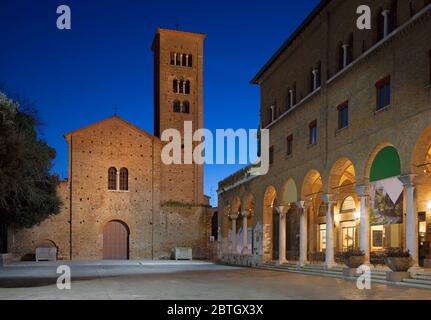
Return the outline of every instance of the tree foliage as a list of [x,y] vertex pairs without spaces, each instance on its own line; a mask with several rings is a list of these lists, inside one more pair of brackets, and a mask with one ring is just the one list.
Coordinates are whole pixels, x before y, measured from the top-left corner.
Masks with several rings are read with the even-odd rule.
[[54,149],[38,138],[36,120],[35,115],[21,110],[19,104],[0,92],[0,223],[29,228],[41,222],[53,214],[58,214],[61,203],[56,192],[59,181],[58,175],[51,174],[52,162],[56,154]]

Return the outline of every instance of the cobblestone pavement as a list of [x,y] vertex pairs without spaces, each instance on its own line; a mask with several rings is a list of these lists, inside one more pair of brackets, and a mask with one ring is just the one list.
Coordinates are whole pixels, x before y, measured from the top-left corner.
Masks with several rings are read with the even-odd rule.
[[247,269],[216,265],[210,263],[186,262],[182,263],[164,262],[136,261],[132,262],[76,262],[70,263],[72,274],[72,290],[58,290],[56,285],[58,264],[48,263],[42,264],[22,263],[0,268],[0,299],[113,299],[117,300],[130,299],[165,299],[206,300],[225,299],[229,300],[258,299],[323,299],[327,300],[340,299],[431,299],[431,291],[415,289],[400,288],[376,284],[372,286],[372,290],[361,291],[357,289],[356,282],[322,277],[253,269]]

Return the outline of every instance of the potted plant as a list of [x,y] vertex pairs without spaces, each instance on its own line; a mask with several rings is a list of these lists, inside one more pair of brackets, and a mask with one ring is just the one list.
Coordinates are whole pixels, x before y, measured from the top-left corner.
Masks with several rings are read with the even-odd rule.
[[386,264],[392,271],[387,272],[387,280],[394,282],[399,282],[406,278],[410,278],[410,274],[408,271],[412,265],[412,259],[409,251],[404,251],[400,249],[396,248],[391,248],[386,251],[386,256],[385,260]]
[[341,257],[343,261],[347,267],[343,269],[343,274],[348,277],[352,277],[356,276],[356,272],[359,267],[364,264],[365,260],[365,252],[359,249],[353,248],[348,250],[341,253]]

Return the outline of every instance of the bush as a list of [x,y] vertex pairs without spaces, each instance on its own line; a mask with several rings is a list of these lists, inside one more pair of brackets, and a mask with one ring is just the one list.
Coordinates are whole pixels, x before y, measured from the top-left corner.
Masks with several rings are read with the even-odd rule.
[[365,252],[359,249],[355,249],[350,249],[341,253],[342,260],[343,259],[347,259],[351,257],[361,256],[365,256]]
[[388,248],[386,252],[386,257],[391,258],[408,258],[411,256],[409,251],[403,251],[402,249],[396,248]]

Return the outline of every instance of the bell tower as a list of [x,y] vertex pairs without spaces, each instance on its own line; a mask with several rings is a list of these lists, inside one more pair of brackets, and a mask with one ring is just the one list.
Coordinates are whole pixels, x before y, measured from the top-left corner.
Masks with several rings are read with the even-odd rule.
[[[159,139],[165,129],[177,129],[184,138],[184,121],[192,121],[193,131],[203,128],[203,51],[205,34],[195,33],[158,28],[154,39],[152,48],[154,55],[154,133]],[[203,184],[203,165],[171,165],[167,166],[162,164],[162,201],[176,201],[184,203],[190,203],[198,205],[204,203]]]

